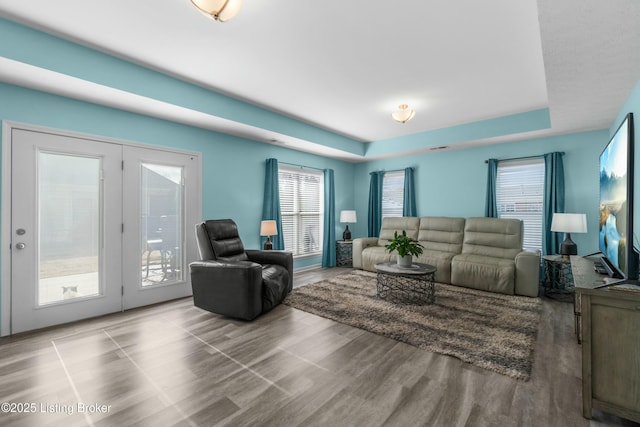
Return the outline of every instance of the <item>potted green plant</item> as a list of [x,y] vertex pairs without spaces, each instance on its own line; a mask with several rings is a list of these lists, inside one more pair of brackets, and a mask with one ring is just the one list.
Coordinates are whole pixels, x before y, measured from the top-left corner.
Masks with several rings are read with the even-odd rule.
[[406,235],[406,230],[402,230],[402,234],[398,235],[398,231],[394,232],[394,237],[384,248],[389,252],[397,251],[397,264],[401,267],[410,267],[412,264],[412,256],[418,256],[423,253],[423,246],[416,240]]

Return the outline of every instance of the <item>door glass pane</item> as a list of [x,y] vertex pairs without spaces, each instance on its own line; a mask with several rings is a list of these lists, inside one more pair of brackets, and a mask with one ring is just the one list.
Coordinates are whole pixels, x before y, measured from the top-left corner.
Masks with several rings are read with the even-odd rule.
[[141,281],[142,287],[163,284],[168,284],[183,281],[183,200],[182,184],[183,180],[183,167],[143,163],[141,167]]
[[37,294],[38,305],[44,305],[71,299],[100,295],[100,237],[101,221],[100,208],[101,192],[100,179],[101,159],[41,152],[38,157],[39,164],[38,177],[39,271]]

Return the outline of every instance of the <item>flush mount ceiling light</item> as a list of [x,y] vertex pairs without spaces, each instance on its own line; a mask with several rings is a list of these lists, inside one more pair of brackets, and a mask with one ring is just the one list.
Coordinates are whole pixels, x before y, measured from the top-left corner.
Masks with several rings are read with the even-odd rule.
[[221,22],[225,22],[236,16],[240,11],[242,4],[242,0],[191,0],[192,4],[200,11],[207,16]]
[[405,123],[410,120],[415,116],[415,110],[409,109],[407,104],[401,104],[398,111],[396,111],[391,114],[393,119],[401,123]]

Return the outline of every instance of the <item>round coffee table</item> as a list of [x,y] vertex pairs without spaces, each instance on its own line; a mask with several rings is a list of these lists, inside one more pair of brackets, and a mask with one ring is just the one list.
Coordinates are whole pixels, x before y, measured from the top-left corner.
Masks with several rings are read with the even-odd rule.
[[394,263],[384,263],[376,264],[375,268],[377,272],[377,294],[379,298],[388,300],[396,303],[413,304],[428,304],[435,302],[435,292],[434,279],[436,267],[428,264],[416,263],[412,264],[411,267],[401,267]]

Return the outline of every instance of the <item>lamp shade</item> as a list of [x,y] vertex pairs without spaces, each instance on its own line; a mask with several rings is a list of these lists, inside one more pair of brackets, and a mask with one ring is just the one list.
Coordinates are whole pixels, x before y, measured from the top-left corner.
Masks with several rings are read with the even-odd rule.
[[586,233],[587,231],[586,214],[568,213],[554,213],[551,226],[551,231],[555,232],[576,233]]
[[207,16],[221,22],[225,22],[233,18],[239,13],[242,5],[242,0],[191,0],[192,4]]
[[262,222],[261,220],[260,231],[260,235],[263,236],[269,236],[278,235],[277,230],[276,221],[274,220],[263,220]]
[[340,222],[343,223],[355,223],[357,222],[356,211],[354,210],[344,210],[340,211]]

